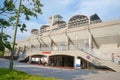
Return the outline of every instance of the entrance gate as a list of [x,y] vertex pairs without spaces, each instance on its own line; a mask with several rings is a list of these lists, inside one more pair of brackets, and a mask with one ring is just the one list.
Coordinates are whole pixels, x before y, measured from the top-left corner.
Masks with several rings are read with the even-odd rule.
[[47,56],[41,55],[32,55],[31,58],[31,63],[36,64],[44,64],[46,57]]
[[74,57],[73,56],[61,55],[52,55],[54,56],[50,56],[49,59],[49,66],[53,66],[62,67],[74,67]]

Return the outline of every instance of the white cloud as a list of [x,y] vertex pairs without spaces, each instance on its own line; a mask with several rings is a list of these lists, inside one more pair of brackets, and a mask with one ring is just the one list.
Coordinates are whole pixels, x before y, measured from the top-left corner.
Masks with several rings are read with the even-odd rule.
[[100,17],[105,18],[111,17],[114,16],[112,17],[116,16],[120,16],[120,12],[118,10],[120,9],[120,5],[119,0],[84,0],[86,1],[81,1],[78,5],[77,3],[78,11],[77,9],[75,13],[80,13],[88,15],[91,15],[95,13],[99,14]]
[[[39,22],[32,21],[28,21],[30,22],[25,22],[25,23],[27,26],[27,31],[25,31],[22,33],[18,27],[17,33],[16,40],[20,40],[28,37],[31,35],[31,30],[34,29],[39,29],[41,25],[42,24],[37,23]],[[15,30],[11,27],[12,28],[7,28],[5,31],[4,29],[5,33],[6,33],[10,35],[11,35],[12,39],[10,39],[11,43],[13,41],[14,31]]]
[[[118,12],[118,9],[120,9],[120,5],[119,0],[62,0],[64,1],[58,0],[46,0],[44,1],[43,2],[44,6],[43,11],[44,18],[47,20],[49,16],[56,14],[62,14],[62,16],[63,16],[65,20],[67,20],[72,16],[78,14],[83,14],[89,16],[95,13],[96,13],[102,18],[108,18],[114,16],[112,17],[120,15],[120,12]],[[47,19],[46,17],[47,15]]]
[[63,1],[59,0],[58,3],[60,3],[64,5],[68,5],[72,3],[72,2],[76,0],[65,0]]
[[71,3],[75,1],[73,0],[62,0],[64,1],[60,0],[45,0],[47,1],[42,1],[43,5],[44,5],[42,9],[44,14],[50,14],[54,12],[58,13],[56,12],[58,11],[63,11],[66,7],[67,6],[71,4]]
[[40,23],[32,21],[27,22],[25,23],[27,26],[27,31],[26,32],[24,31],[23,33],[19,30],[18,29],[17,40],[22,39],[26,37],[29,37],[31,34],[31,30],[34,29],[38,29],[39,31],[41,24]]
[[[36,20],[31,19],[31,21],[27,22],[26,23],[28,27],[27,26],[28,31],[23,33],[22,34],[19,30],[18,32],[17,39],[21,39],[29,36],[30,34],[31,29],[35,28],[38,29],[39,29],[41,25],[46,24],[48,24],[48,18],[53,15],[58,14],[62,15],[64,19],[64,20],[68,21],[72,16],[77,14],[81,14],[89,16],[95,13],[99,14],[97,15],[99,16],[103,19],[110,17],[114,17],[119,16],[120,18],[120,13],[119,8],[120,10],[120,4],[119,0],[41,0],[41,4],[42,2],[43,4],[44,5],[42,9],[43,13],[43,14],[38,17],[40,19]],[[10,34],[14,32],[11,29],[9,32]]]

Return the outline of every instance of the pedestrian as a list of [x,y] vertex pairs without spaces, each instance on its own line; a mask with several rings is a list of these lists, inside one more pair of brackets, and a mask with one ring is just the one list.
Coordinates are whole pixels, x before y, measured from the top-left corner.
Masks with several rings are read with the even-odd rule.
[[44,57],[42,62],[44,66],[47,64],[47,63]]
[[120,56],[118,54],[117,59],[119,65],[120,63]]
[[112,62],[114,62],[114,53],[112,53],[111,58],[112,58]]

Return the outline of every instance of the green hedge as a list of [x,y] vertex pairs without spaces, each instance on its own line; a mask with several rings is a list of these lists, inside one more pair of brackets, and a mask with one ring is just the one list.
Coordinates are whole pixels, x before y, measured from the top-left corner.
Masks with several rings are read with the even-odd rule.
[[0,80],[57,80],[59,79],[51,78],[47,78],[40,76],[33,76],[24,72],[15,70],[11,71],[8,69],[4,68],[0,68]]
[[4,56],[4,53],[0,51],[0,56]]

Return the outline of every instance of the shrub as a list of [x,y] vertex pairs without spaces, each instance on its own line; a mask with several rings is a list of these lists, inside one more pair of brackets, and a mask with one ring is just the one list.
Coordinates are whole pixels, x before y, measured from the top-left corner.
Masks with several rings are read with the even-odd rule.
[[58,80],[54,78],[47,78],[40,76],[33,76],[24,72],[15,70],[11,71],[8,69],[4,68],[0,68],[0,80]]
[[0,56],[4,56],[4,54],[1,50],[0,52]]

